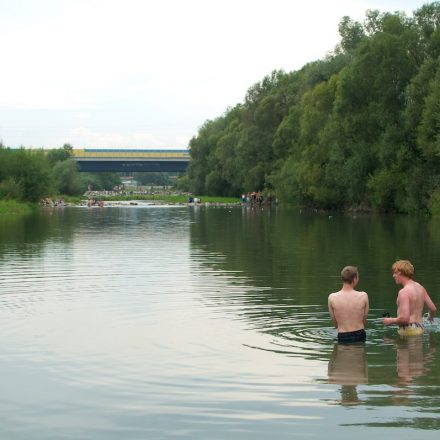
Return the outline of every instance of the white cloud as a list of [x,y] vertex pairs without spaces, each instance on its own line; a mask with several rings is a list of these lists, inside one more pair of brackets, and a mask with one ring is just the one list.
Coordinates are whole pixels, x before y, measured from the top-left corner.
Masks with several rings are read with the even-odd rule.
[[[144,140],[164,144],[190,138],[205,119],[216,117],[227,108],[242,100],[247,89],[275,69],[296,70],[307,62],[324,57],[338,43],[337,24],[343,15],[362,20],[366,9],[377,7],[378,1],[345,0],[304,2],[288,0],[225,0],[221,2],[196,0],[164,0],[158,1],[136,0],[26,0],[0,3],[0,40],[2,44],[2,63],[0,87],[0,122],[10,110],[18,109],[15,121],[0,126],[0,135],[7,145],[35,144],[35,134],[45,145],[53,145],[58,137],[42,123],[41,131],[30,130],[13,131],[11,127],[29,125],[29,110],[53,110],[57,120],[57,131],[64,131],[65,136],[71,135],[74,123],[71,112],[90,115],[85,121],[88,132],[81,135],[83,144],[92,146],[99,139],[129,146],[134,140],[129,134],[133,127],[133,120],[152,120],[156,126],[149,127]],[[423,3],[403,1],[401,5],[409,11]],[[381,1],[382,8],[389,4],[391,10],[398,9],[396,1]],[[117,136],[113,132],[114,120],[118,124]]]

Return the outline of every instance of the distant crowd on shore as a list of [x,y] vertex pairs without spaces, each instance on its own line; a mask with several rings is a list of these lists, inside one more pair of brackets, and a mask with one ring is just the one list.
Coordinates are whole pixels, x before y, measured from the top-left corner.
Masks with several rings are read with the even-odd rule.
[[63,206],[66,204],[63,198],[61,197],[57,199],[54,200],[48,196],[40,201],[40,204],[44,206]]
[[95,199],[96,198],[89,198],[87,202],[87,205],[88,207],[97,206],[101,208],[104,207],[104,201]]
[[[177,192],[171,189],[161,190],[153,187],[148,189],[144,188],[140,190],[125,190],[123,186],[116,186],[111,190],[92,190],[91,185],[89,188],[83,195],[84,199],[82,204],[86,204],[89,206],[101,206],[99,203],[101,197],[114,197],[116,201],[118,197],[131,197],[136,198],[136,196],[155,195],[178,196],[187,196],[187,203],[196,205],[202,203],[202,199],[200,197],[196,197],[186,192]],[[260,190],[241,194],[240,200],[241,204],[254,207],[255,206],[259,206],[258,207],[270,205],[279,201],[269,194],[263,194]],[[41,206],[61,206],[67,204],[62,197],[55,199],[48,197],[40,200]]]
[[188,203],[192,203],[196,204],[201,203],[201,198],[195,197],[190,196],[189,198],[188,196]]
[[273,203],[274,202],[276,202],[270,194],[265,196],[259,191],[252,191],[254,192],[249,192],[241,195],[241,202],[244,203],[254,205],[269,205]]

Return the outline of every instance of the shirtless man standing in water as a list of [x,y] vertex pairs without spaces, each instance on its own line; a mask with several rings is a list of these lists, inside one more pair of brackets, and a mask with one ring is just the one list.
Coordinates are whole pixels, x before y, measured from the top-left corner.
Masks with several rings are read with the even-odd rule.
[[404,286],[399,292],[397,299],[397,318],[384,318],[383,321],[386,326],[394,324],[399,325],[398,333],[403,336],[417,335],[422,334],[424,330],[423,323],[423,308],[426,303],[429,311],[429,321],[432,322],[436,312],[436,307],[424,287],[413,279],[414,269],[413,265],[407,260],[399,260],[392,265],[393,277],[396,283]]
[[342,269],[341,276],[343,283],[341,290],[330,294],[328,298],[328,309],[334,325],[338,332],[338,342],[352,342],[365,341],[366,337],[365,329],[369,307],[368,296],[366,292],[359,292],[354,289],[359,280],[359,276],[357,268],[353,266],[347,266]]

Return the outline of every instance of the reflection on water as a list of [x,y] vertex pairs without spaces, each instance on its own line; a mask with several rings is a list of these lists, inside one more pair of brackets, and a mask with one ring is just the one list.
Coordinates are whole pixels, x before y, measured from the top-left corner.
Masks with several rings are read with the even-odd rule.
[[[368,370],[369,374],[368,381],[369,386],[362,389],[362,404],[369,408],[379,408],[382,412],[381,416],[345,423],[344,426],[366,426],[372,428],[414,428],[426,430],[435,430],[440,428],[439,419],[439,404],[437,396],[438,392],[439,377],[438,364],[435,347],[436,336],[432,333],[427,335],[403,338],[397,335],[385,336],[382,347],[371,344],[366,344],[366,356],[369,363]],[[386,358],[387,353],[392,355],[393,362]]]
[[[435,347],[440,334],[434,325],[422,338],[398,339],[395,328],[384,328],[380,319],[383,309],[394,311],[397,289],[390,274],[390,264],[397,258],[411,258],[418,276],[439,306],[440,227],[424,219],[310,215],[287,210],[140,206],[101,209],[73,208],[45,211],[18,220],[0,222],[0,439],[134,439],[145,438],[256,439],[319,436],[370,438],[373,434],[399,439],[408,427],[423,429],[423,438],[438,436],[440,405],[438,401],[440,365]],[[327,311],[327,295],[339,287],[339,269],[348,264],[358,265],[361,276],[360,289],[369,292],[371,310],[365,345],[339,345]]]
[[328,365],[328,377],[329,383],[337,384],[341,385],[340,391],[341,395],[341,404],[345,405],[358,404],[359,400],[356,387],[360,384],[368,384],[368,369],[365,343],[340,344],[336,343],[334,346],[331,358]]
[[396,365],[398,381],[398,384],[402,386],[407,386],[412,384],[416,379],[425,375],[429,370],[429,364],[435,359],[435,340],[432,334],[429,337],[429,343],[427,352],[424,352],[423,340],[423,336],[418,336],[403,338],[397,338],[393,341],[395,345],[396,353]]

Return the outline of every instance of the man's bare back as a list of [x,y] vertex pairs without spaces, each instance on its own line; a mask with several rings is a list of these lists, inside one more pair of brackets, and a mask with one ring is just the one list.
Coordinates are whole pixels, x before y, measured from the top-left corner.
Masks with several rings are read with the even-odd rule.
[[[368,296],[366,292],[361,292],[354,289],[360,279],[356,267],[348,266],[341,271],[341,277],[343,281],[343,285],[340,291],[331,293],[328,298],[328,309],[334,325],[338,332],[338,341],[347,336],[354,339],[365,340],[365,334],[364,330],[367,318],[369,306]],[[353,335],[349,334],[356,333]]]
[[393,264],[393,277],[396,283],[404,286],[399,292],[397,299],[397,318],[383,318],[384,325],[398,324],[402,329],[405,326],[416,325],[423,331],[423,310],[425,303],[429,311],[429,320],[432,321],[436,312],[436,307],[424,287],[419,283],[412,279],[414,268],[408,260],[399,260]]
[[365,328],[368,311],[368,296],[366,292],[357,291],[353,289],[344,288],[345,286],[338,292],[332,293],[329,296],[329,308],[332,319],[335,326],[338,330],[338,332],[351,332]]
[[[404,313],[407,315],[409,314],[408,323],[423,323],[423,309],[425,302],[425,297],[427,293],[424,287],[420,284],[414,280],[410,280],[399,292],[398,297],[396,302],[398,308],[397,312],[398,316]],[[405,309],[407,303],[409,306],[409,310],[404,312],[401,310],[399,314],[399,309]]]

